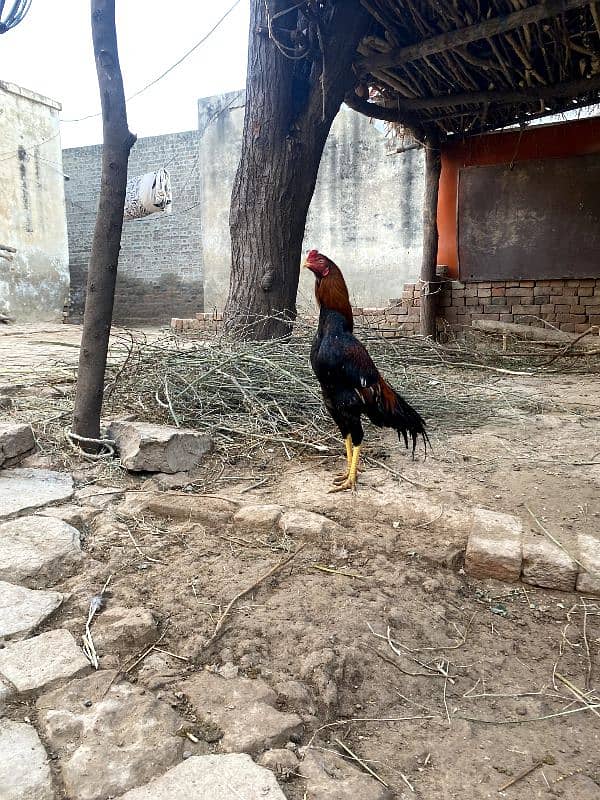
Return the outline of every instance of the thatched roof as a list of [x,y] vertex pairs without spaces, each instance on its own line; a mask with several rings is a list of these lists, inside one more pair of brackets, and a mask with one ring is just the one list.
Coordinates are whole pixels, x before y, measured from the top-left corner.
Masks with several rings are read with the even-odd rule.
[[373,18],[373,31],[359,46],[360,57],[355,68],[362,83],[357,95],[348,98],[348,104],[374,117],[405,124],[434,136],[471,135],[582,107],[600,102],[600,3],[583,0],[548,0],[531,4],[526,0],[360,0]]

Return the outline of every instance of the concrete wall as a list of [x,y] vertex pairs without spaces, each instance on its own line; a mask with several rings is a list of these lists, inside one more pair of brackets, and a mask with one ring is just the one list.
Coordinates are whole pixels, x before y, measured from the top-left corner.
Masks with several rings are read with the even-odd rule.
[[[172,317],[193,317],[195,312],[222,310],[228,292],[230,267],[229,211],[232,186],[239,159],[244,111],[243,91],[199,100],[198,131],[140,139],[131,151],[130,170],[132,176],[165,165],[171,173],[173,193],[173,215],[158,215],[124,224],[114,320],[121,323],[164,323]],[[381,305],[401,293],[403,284],[418,277],[421,253],[421,201],[423,189],[423,164],[420,150],[394,155],[395,143],[367,119],[344,107],[336,120],[326,146],[307,225],[305,250],[316,247],[332,257],[344,270],[354,302],[359,305]],[[71,176],[67,189],[71,286],[70,320],[82,317],[85,283],[100,177],[100,147],[86,147],[64,150],[65,169]],[[299,309],[309,309],[314,303],[312,282],[304,275],[299,290]]]
[[0,243],[17,249],[12,261],[0,258],[0,312],[13,316],[20,322],[60,319],[68,292],[69,277],[63,170],[58,117],[60,104],[9,83],[0,82],[0,238]]
[[[316,248],[330,256],[344,271],[353,300],[358,305],[381,305],[401,293],[404,282],[416,279],[420,271],[422,198],[424,173],[422,152],[414,149],[403,154],[394,153],[397,145],[366,118],[343,106],[335,121],[326,145],[309,214],[304,244],[304,250]],[[206,128],[201,144],[201,213],[203,221],[202,247],[205,270],[205,310],[223,309],[229,285],[230,253],[228,222],[230,194],[239,158],[244,113],[239,94],[199,100],[199,127],[201,131],[220,108],[224,108],[214,123]],[[308,276],[301,276],[298,303],[301,310],[313,305],[313,286]]]
[[[198,131],[192,131],[138,139],[132,150],[129,162],[129,174],[133,176],[164,167],[170,172],[173,194],[173,214],[158,213],[146,218],[124,222],[115,302],[114,321],[120,324],[158,324],[167,322],[175,315],[191,315],[203,307],[202,233],[199,200],[199,166]],[[71,282],[69,319],[77,322],[83,315],[87,270],[99,191],[101,168],[101,146],[66,149],[63,154],[65,169],[71,178],[66,187],[66,195],[69,237],[69,263]]]

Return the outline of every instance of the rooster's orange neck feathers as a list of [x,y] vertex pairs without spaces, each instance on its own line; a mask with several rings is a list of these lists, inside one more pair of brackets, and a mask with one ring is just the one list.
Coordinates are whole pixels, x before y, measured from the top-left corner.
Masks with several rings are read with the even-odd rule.
[[353,316],[347,287],[343,276],[339,268],[333,262],[329,262],[329,271],[327,275],[323,277],[317,277],[315,288],[315,296],[318,304],[321,308],[338,312],[344,316],[349,326],[351,332],[353,328]]

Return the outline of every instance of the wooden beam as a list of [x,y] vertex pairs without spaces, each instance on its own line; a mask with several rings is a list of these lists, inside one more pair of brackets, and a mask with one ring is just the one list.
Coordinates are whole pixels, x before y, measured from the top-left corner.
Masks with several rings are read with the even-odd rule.
[[494,18],[469,26],[444,33],[402,48],[396,48],[384,53],[375,54],[359,60],[358,67],[367,72],[373,69],[399,66],[415,60],[500,34],[533,23],[556,16],[565,12],[583,7],[590,4],[590,0],[545,0],[545,1],[515,12]]
[[437,281],[437,273],[438,233],[437,218],[439,185],[441,170],[441,153],[437,142],[431,141],[426,144],[425,153],[425,187],[423,211],[423,247],[421,273],[421,284],[422,288],[421,299],[420,327],[422,335],[426,337],[436,338],[436,309],[441,283]]
[[600,73],[588,79],[582,79],[552,86],[527,87],[516,91],[486,91],[461,93],[420,98],[408,98],[400,100],[400,107],[410,112],[421,110],[450,108],[463,105],[498,104],[518,104],[540,100],[549,100],[567,97],[578,98],[586,93],[600,90]]

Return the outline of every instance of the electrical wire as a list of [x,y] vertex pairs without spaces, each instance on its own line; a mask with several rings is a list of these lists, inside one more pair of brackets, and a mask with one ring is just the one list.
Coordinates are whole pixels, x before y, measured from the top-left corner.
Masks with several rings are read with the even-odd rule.
[[2,19],[6,0],[0,0],[0,35],[15,27],[24,19],[31,7],[32,0],[15,0],[15,1],[10,10],[4,19]]
[[[147,84],[126,98],[127,103],[137,97],[159,82],[182,63],[206,41],[221,25],[239,4],[242,0],[236,0],[225,13],[205,35],[175,62],[162,73]],[[73,119],[62,119],[61,122],[66,123],[75,123],[90,119],[96,118],[101,116],[101,111],[96,113]]]

